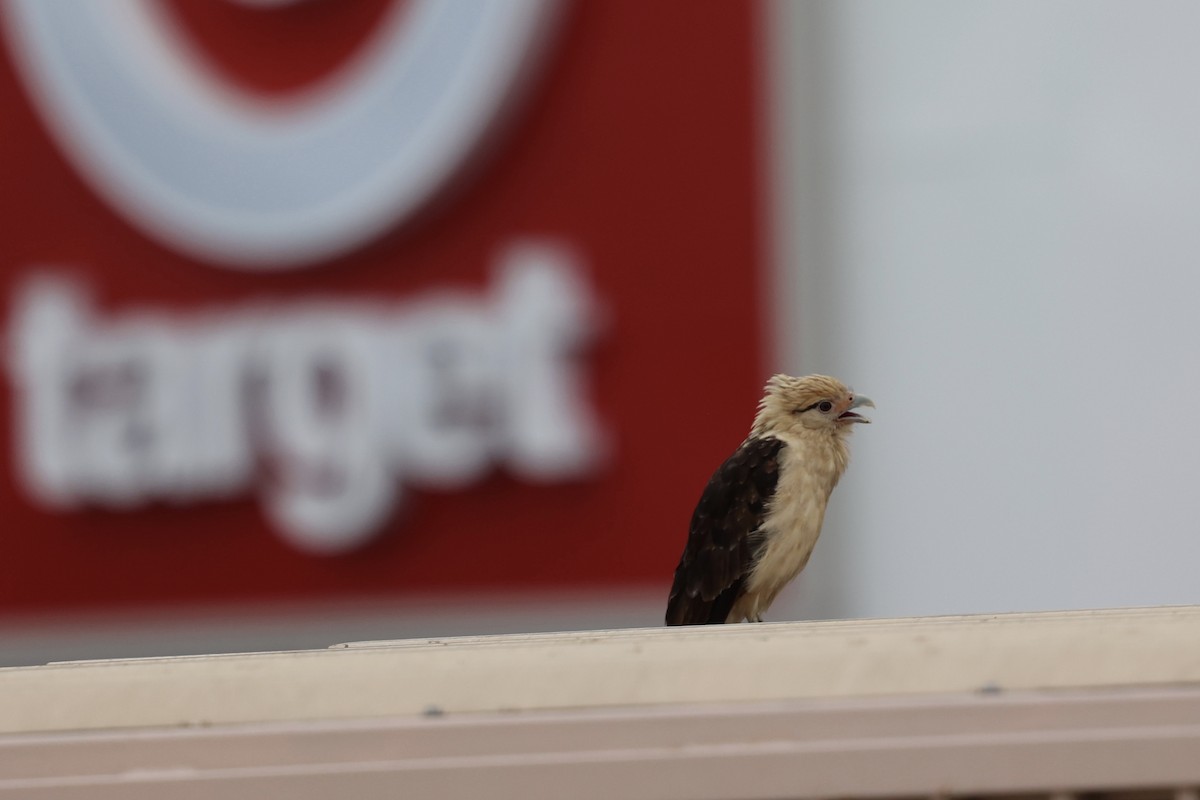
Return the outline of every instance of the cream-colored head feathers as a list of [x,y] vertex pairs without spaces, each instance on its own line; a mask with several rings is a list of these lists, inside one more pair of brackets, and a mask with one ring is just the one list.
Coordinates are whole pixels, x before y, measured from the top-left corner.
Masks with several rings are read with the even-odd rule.
[[875,407],[871,399],[856,394],[842,382],[830,376],[816,375],[797,377],[777,373],[768,380],[752,429],[752,435],[783,434],[790,433],[801,435],[824,432],[830,435],[843,435],[849,432],[852,423],[870,422],[853,411],[864,406]]

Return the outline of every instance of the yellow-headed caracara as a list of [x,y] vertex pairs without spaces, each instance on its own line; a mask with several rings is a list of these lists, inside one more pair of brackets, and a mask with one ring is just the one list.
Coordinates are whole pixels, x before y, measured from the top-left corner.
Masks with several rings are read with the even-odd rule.
[[769,378],[748,438],[712,475],[692,516],[687,543],[675,573],[666,613],[667,625],[709,624],[760,620],[781,589],[804,568],[820,533],[828,498],[850,460],[847,439],[854,423],[870,422],[853,410],[874,404],[869,398],[855,394],[836,378],[820,375],[793,377],[780,374]]

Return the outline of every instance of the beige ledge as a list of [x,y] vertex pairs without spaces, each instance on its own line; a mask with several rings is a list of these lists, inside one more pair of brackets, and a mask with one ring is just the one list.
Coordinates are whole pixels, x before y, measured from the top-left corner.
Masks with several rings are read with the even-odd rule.
[[602,800],[751,800],[1020,797],[1194,800],[1200,795],[1200,608],[1177,608],[635,630],[361,643],[317,651],[66,663],[0,670],[0,798],[63,800],[153,800],[220,797],[224,800],[431,797]]
[[508,711],[535,711],[962,693],[1025,690],[1200,685],[1200,606],[1088,611],[621,630],[354,643],[313,651],[56,663],[43,666],[0,669],[0,734],[354,719]]

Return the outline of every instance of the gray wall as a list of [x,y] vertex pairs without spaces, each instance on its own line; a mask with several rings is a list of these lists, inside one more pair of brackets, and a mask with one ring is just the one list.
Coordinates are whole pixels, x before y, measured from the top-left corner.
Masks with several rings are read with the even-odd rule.
[[1195,572],[1200,556],[1200,416],[1191,409],[1200,391],[1196,357],[1200,344],[1200,47],[1200,5],[1184,2],[944,2],[771,3],[775,77],[783,101],[774,118],[778,258],[783,268],[780,367],[833,372],[876,400],[875,424],[856,433],[855,461],[834,498],[827,528],[799,588],[785,598],[790,616],[901,615],[1200,602]]

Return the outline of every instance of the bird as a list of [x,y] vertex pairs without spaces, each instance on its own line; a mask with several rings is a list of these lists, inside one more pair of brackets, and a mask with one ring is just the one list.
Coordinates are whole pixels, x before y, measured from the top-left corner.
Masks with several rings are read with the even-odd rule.
[[817,374],[798,377],[778,373],[768,379],[748,437],[712,474],[691,517],[685,547],[676,569],[665,615],[666,625],[684,625],[759,622],[782,588],[805,567],[820,533],[829,496],[849,464],[848,437],[856,424],[871,422],[855,410],[876,405],[866,396],[855,393],[837,378]]

